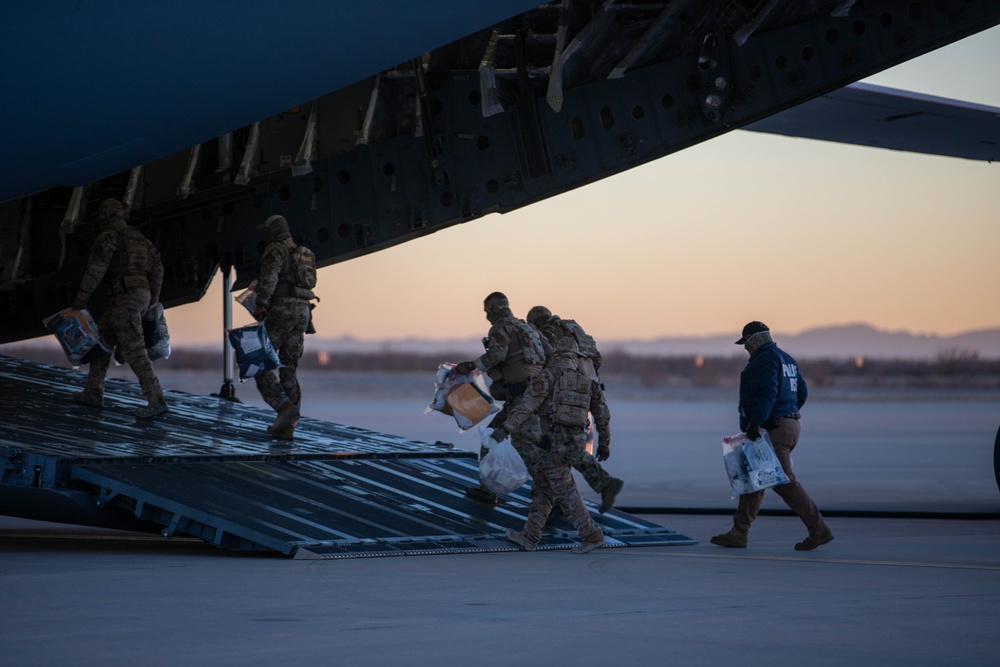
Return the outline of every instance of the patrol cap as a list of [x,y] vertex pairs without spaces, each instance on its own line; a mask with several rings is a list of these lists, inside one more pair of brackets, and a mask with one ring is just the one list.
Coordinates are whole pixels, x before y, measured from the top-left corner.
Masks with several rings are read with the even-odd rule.
[[283,221],[287,225],[287,220],[281,215],[273,215],[268,218],[260,225],[258,227],[259,230],[267,230],[269,226],[278,221]]
[[742,337],[734,343],[738,345],[744,345],[749,338],[757,334],[764,332],[769,332],[769,328],[763,323],[759,321],[752,321],[745,325],[742,331]]

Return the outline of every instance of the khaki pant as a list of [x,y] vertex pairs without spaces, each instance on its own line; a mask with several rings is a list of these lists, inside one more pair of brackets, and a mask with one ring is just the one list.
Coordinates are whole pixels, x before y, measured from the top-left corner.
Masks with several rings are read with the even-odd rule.
[[[786,484],[775,486],[773,490],[803,522],[812,536],[825,533],[828,529],[823,518],[814,502],[804,488],[797,482],[792,468],[791,453],[799,440],[800,426],[798,419],[780,418],[777,428],[768,430],[776,455],[790,481]],[[761,491],[740,495],[737,509],[734,515],[734,532],[746,535],[759,512],[765,492]]]

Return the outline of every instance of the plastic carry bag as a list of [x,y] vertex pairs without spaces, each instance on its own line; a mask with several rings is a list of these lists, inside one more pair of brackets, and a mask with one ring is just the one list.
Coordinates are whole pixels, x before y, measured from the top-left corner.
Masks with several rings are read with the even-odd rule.
[[523,461],[508,439],[498,443],[490,437],[491,429],[485,424],[479,427],[482,445],[489,450],[480,461],[480,479],[483,485],[493,493],[500,495],[511,493],[522,486],[529,477],[527,469]]
[[[150,308],[143,314],[141,323],[143,331],[144,343],[148,357],[151,362],[169,357],[171,352],[170,341],[162,304],[158,303]],[[114,360],[120,365],[125,363],[120,346],[114,350]]]
[[434,410],[453,417],[458,425],[460,432],[465,432],[487,417],[498,412],[499,408],[491,397],[481,372],[477,368],[468,374],[462,375],[454,372],[455,363],[445,362],[440,365],[437,372],[435,385],[436,389],[435,394],[425,413]]
[[228,331],[228,338],[234,350],[241,382],[253,377],[258,374],[279,368],[281,364],[268,336],[264,323],[257,323]]
[[752,440],[744,434],[723,437],[723,457],[733,496],[754,492],[790,482],[778,460],[767,432],[761,429],[758,440]]
[[100,337],[97,326],[88,310],[75,310],[71,308],[67,308],[43,320],[43,325],[55,335],[73,368],[77,368],[81,365],[90,363],[111,353],[111,349],[106,345]]
[[257,305],[257,293],[256,295],[257,280],[253,280],[246,289],[235,298],[236,302],[244,306],[249,312],[254,317]]

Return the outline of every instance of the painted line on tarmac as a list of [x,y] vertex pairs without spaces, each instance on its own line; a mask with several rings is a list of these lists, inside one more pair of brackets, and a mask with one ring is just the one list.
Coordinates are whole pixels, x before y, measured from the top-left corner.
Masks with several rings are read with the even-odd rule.
[[773,561],[792,562],[803,562],[904,567],[958,569],[1000,571],[1000,565],[982,565],[926,562],[890,561],[855,559],[816,558],[784,556],[765,556],[730,554],[685,553],[658,553],[629,549],[615,552],[621,555],[643,555],[682,558],[694,558]]

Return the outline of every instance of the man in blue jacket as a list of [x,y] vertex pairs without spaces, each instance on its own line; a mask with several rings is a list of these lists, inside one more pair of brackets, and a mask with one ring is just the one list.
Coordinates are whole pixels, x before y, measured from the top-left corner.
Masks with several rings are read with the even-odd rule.
[[[801,551],[812,550],[833,540],[833,535],[812,499],[796,479],[792,470],[791,453],[798,441],[800,433],[799,411],[807,399],[807,385],[798,370],[796,361],[773,342],[768,327],[760,321],[747,323],[737,344],[744,345],[751,356],[740,377],[740,399],[739,403],[740,427],[752,440],[759,439],[761,426],[767,430],[777,457],[790,481],[772,488],[807,527],[809,534],[803,541],[796,544],[795,549]],[[740,495],[731,531],[710,538],[713,544],[726,547],[745,548],[750,527],[759,512],[765,491],[761,491]]]

